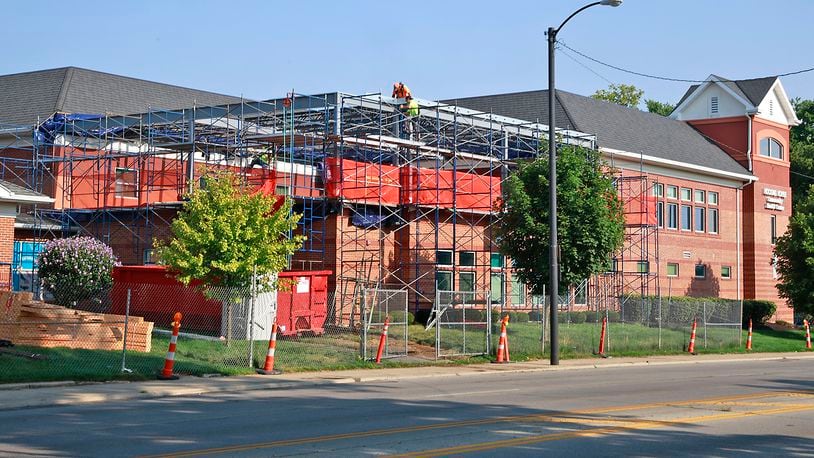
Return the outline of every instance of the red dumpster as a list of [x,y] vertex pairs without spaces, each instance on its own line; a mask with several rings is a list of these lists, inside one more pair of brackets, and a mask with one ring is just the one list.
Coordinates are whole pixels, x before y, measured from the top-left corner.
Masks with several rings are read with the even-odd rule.
[[287,271],[279,274],[280,282],[277,298],[277,324],[286,328],[282,335],[297,335],[306,332],[316,334],[324,334],[324,326],[327,314],[328,300],[327,290],[328,278],[332,272],[327,270],[321,271]]

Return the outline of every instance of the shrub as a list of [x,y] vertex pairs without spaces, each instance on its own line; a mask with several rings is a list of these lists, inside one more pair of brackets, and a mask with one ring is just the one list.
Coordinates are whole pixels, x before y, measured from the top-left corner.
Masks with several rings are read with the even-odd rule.
[[776,312],[776,305],[774,302],[766,300],[743,300],[743,326],[748,328],[749,320],[752,319],[754,326],[761,326]]
[[56,303],[63,306],[70,306],[84,299],[88,299],[110,288],[112,284],[112,269],[118,262],[110,247],[91,237],[71,237],[73,238],[49,240],[38,257],[39,276],[43,281],[45,286],[53,295]]
[[538,322],[541,321],[543,317],[543,313],[539,310],[535,310],[528,313],[529,318],[529,322],[530,321]]
[[620,313],[615,311],[609,311],[607,315],[609,323],[610,322],[619,322],[621,318]]
[[[400,311],[391,311],[390,314],[391,322],[402,323],[406,321],[408,324],[415,324],[415,317],[412,313],[408,312]],[[406,315],[406,320],[405,319],[405,313]]]
[[573,323],[578,324],[585,323],[586,321],[586,312],[571,312],[570,315],[572,324]]
[[529,314],[524,312],[511,312],[509,313],[510,317],[510,323],[514,322],[515,323],[528,323],[529,321]]

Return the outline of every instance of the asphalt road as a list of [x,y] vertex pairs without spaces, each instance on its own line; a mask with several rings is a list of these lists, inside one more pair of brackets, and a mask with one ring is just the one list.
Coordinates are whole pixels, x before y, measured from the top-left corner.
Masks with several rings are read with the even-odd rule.
[[382,454],[416,456],[474,455],[671,456],[814,456],[814,385],[811,360],[784,360],[625,367],[515,374],[491,374],[296,388],[217,395],[4,411],[0,413],[0,454],[7,456],[264,456],[312,455],[351,456]]

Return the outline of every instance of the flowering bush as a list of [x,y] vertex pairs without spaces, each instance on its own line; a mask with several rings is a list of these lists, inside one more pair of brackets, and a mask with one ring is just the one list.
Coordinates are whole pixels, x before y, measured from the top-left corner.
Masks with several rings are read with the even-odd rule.
[[66,306],[83,299],[89,298],[109,288],[112,284],[112,269],[118,262],[110,247],[103,243],[91,237],[71,237],[73,238],[51,240],[46,243],[38,258],[39,278],[44,281],[44,285],[53,295],[56,303]]

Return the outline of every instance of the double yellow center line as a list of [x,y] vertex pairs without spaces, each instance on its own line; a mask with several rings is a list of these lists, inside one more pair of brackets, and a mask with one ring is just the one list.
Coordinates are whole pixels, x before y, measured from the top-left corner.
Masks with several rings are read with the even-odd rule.
[[[547,414],[535,414],[455,421],[412,426],[318,436],[185,451],[153,456],[170,457],[184,457],[234,453],[254,450],[285,447],[424,431],[513,422],[524,422],[578,423],[582,424],[601,423],[606,424],[623,423],[619,425],[493,441],[423,451],[399,456],[424,456],[429,457],[481,451],[581,437],[603,435],[639,429],[665,427],[691,423],[716,421],[737,418],[814,410],[814,404],[752,403],[747,402],[763,398],[790,397],[814,399],[814,392],[796,391],[764,392],[750,394],[672,402],[647,403]],[[729,403],[733,405],[750,405],[775,408],[743,412],[727,412],[661,421],[654,420],[609,418],[605,419],[579,418],[581,416],[669,407],[716,404]]]

